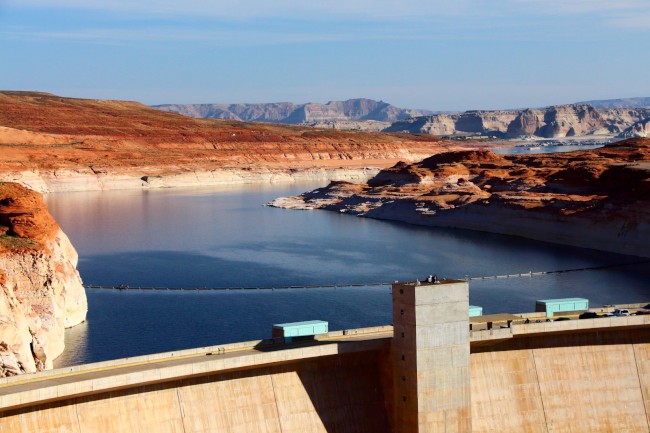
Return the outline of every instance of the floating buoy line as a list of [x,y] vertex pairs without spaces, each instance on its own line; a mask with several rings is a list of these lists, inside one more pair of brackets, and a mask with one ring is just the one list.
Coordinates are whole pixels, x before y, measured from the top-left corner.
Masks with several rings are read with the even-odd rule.
[[[89,284],[83,286],[87,289],[101,289],[122,291],[127,290],[154,291],[247,291],[270,290],[310,289],[333,288],[383,287],[390,286],[394,283],[386,282],[373,283],[354,283],[332,284],[308,285],[288,285],[268,286],[246,287],[242,286],[222,287],[175,287],[133,286],[122,284],[113,286],[97,285]],[[468,281],[497,279],[534,277],[547,275],[598,270],[641,264],[650,263],[650,260],[642,260],[642,261],[578,268],[547,271],[530,271],[526,273],[509,274],[489,276],[468,276],[456,279]]]

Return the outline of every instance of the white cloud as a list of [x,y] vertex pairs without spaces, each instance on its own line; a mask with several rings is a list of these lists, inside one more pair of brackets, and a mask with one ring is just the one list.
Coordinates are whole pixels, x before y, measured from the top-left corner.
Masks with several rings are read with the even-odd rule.
[[618,0],[614,1],[610,0],[513,0],[517,3],[530,6],[535,6],[542,12],[546,11],[549,12],[553,11],[567,13],[575,13],[579,14],[584,13],[602,12],[623,11],[630,11],[642,9],[649,10],[650,6],[646,0]]
[[604,23],[612,27],[638,29],[650,29],[650,2],[645,0],[531,0],[512,0],[521,7],[523,12],[544,15],[590,15],[596,17]]
[[337,21],[360,22],[365,21],[408,22],[426,22],[434,25],[449,26],[449,21],[460,24],[466,21],[476,24],[483,22],[502,20],[504,26],[510,23],[515,26],[519,20],[535,21],[536,17],[555,16],[592,16],[596,18],[594,25],[607,25],[621,27],[628,25],[636,29],[650,27],[650,21],[641,17],[650,17],[650,0],[506,0],[499,2],[487,0],[406,0],[402,1],[388,0],[244,0],[240,1],[210,0],[149,0],[145,1],[113,0],[0,0],[0,6],[15,8],[32,8],[98,11],[136,18],[163,18],[192,17],[231,20],[275,19],[305,21]]
[[[619,29],[644,30],[650,29],[650,0],[507,0],[500,2],[485,0],[406,0],[399,2],[392,0],[245,0],[241,1],[207,0],[151,0],[138,2],[130,0],[0,0],[0,12],[3,7],[19,9],[85,11],[107,15],[108,19],[119,18],[112,24],[103,24],[105,28],[81,28],[78,23],[68,27],[47,29],[29,28],[20,29],[0,28],[0,36],[39,39],[49,38],[77,40],[99,43],[120,43],[124,41],[219,41],[230,44],[277,44],[297,42],[322,42],[362,40],[473,40],[524,39],[533,40],[540,37],[540,28],[554,33],[558,37],[577,30],[571,20],[577,16],[586,16],[590,27],[597,29],[607,26]],[[158,18],[169,24],[168,29],[140,23],[136,29],[128,29],[131,19],[151,21]],[[193,18],[216,20],[222,24],[211,29],[190,23]]]

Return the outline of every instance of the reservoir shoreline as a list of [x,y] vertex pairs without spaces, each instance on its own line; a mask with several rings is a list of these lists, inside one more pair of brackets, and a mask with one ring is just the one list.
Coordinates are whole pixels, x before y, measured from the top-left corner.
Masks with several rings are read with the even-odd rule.
[[18,183],[43,194],[63,192],[123,190],[145,190],[161,188],[193,187],[308,182],[318,181],[329,182],[334,180],[357,181],[365,181],[378,173],[381,168],[375,167],[343,167],[331,168],[327,167],[315,168],[293,169],[269,168],[265,167],[256,169],[228,168],[209,170],[197,170],[185,169],[174,171],[163,171],[159,169],[134,169],[130,171],[96,172],[90,170],[69,169],[45,171],[36,170],[0,173],[0,181]]
[[[65,170],[9,172],[0,174],[0,181],[16,182],[44,194],[67,192],[129,190],[149,190],[153,189],[268,184],[286,184],[321,181],[325,184],[334,181],[364,182],[376,175],[381,169],[374,167],[354,167],[286,169],[266,167],[253,169],[229,168],[209,170],[156,171],[152,169],[96,173],[91,170]],[[569,218],[556,218],[552,216],[503,208],[496,209],[474,206],[461,210],[440,213],[434,217],[422,214],[410,206],[397,203],[393,206],[386,206],[362,216],[382,220],[386,220],[422,226],[456,228],[516,236],[534,240],[594,249],[643,257],[650,257],[647,245],[640,238],[626,239],[611,235],[622,232],[609,221],[582,221],[573,224]],[[310,209],[297,201],[278,201],[277,207]],[[611,242],[616,237],[618,242]]]

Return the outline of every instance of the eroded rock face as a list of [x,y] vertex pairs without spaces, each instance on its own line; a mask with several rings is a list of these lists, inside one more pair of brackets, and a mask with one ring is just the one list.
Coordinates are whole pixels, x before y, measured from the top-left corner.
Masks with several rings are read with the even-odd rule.
[[76,269],[78,257],[71,243],[48,212],[40,194],[16,184],[0,182],[0,377],[51,368],[54,359],[61,354],[64,348],[64,329],[84,322],[87,310],[87,301],[81,279]]
[[621,138],[626,138],[641,137],[645,138],[650,137],[650,118],[645,119],[635,123],[628,128],[623,131],[618,137]]
[[338,182],[300,196],[273,202],[278,207],[305,209],[324,209],[368,217],[403,221],[415,224],[464,228],[514,235],[547,241],[641,256],[650,257],[650,139],[638,138],[611,144],[599,149],[557,154],[535,155],[497,155],[487,150],[459,151],[437,154],[415,164],[399,163],[380,172],[365,184]]
[[346,129],[347,121],[362,121],[371,120],[383,122],[391,122],[425,114],[428,110],[402,109],[381,101],[360,98],[343,101],[331,101],[325,104],[317,103],[296,104],[288,103],[234,104],[173,104],[153,106],[159,110],[173,112],[197,118],[230,119],[245,121],[273,122],[293,124],[302,124],[316,122],[340,122],[341,129]]
[[647,124],[650,117],[650,108],[625,108],[597,109],[587,104],[570,104],[559,106],[553,106],[541,109],[478,111],[468,111],[463,113],[443,114],[416,118],[396,122],[384,130],[388,132],[400,132],[423,133],[435,135],[473,134],[494,135],[506,138],[514,138],[524,136],[535,136],[547,138],[558,138],[589,135],[610,135],[623,133],[630,128],[634,129],[623,137],[643,136],[642,133],[636,133],[639,129],[638,124]]

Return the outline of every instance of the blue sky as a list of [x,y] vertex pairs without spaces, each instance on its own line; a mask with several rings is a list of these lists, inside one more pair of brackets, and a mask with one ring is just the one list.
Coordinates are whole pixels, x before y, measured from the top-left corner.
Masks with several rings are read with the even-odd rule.
[[37,90],[75,97],[136,100],[147,104],[232,102],[322,102],[360,97],[380,99],[402,107],[441,110],[489,109],[551,105],[586,100],[650,95],[650,1],[646,0],[385,0],[254,0],[244,1],[198,0],[0,0],[0,89]]

